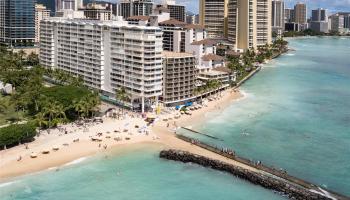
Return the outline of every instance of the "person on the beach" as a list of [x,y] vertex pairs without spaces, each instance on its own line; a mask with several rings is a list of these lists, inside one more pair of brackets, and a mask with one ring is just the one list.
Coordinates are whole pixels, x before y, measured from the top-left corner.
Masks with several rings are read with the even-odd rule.
[[17,161],[21,161],[22,158],[21,155],[20,155],[17,160]]

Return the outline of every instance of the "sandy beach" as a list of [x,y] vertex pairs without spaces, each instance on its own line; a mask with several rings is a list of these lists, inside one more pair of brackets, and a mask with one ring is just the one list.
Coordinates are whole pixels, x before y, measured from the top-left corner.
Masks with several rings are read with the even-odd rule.
[[[121,151],[129,146],[150,143],[163,146],[167,148],[174,148],[191,151],[191,152],[230,162],[234,162],[213,153],[192,145],[175,137],[173,129],[199,123],[205,119],[205,114],[209,112],[221,112],[226,106],[239,99],[244,96],[237,90],[230,89],[215,95],[217,100],[208,101],[204,107],[197,110],[191,111],[191,115],[183,115],[178,119],[163,121],[164,115],[160,115],[154,124],[146,128],[146,123],[138,114],[127,112],[124,119],[118,119],[107,117],[103,117],[103,123],[89,123],[86,127],[69,124],[61,126],[48,132],[46,130],[41,132],[40,136],[33,142],[28,144],[28,149],[24,144],[5,150],[0,151],[0,181],[6,181],[6,179],[43,170],[54,167],[58,167],[83,157],[91,156],[99,153],[111,151]],[[43,151],[49,151],[49,154],[43,154]],[[30,158],[33,154],[37,156],[36,158]],[[58,148],[58,150],[53,150],[53,148]]]

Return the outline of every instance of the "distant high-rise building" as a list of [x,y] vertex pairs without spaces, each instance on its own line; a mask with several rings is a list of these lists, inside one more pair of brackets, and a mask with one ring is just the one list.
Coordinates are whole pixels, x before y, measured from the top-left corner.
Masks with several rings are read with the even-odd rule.
[[194,15],[196,14],[187,14],[186,17],[186,23],[191,24],[199,24],[199,16],[198,14]]
[[283,0],[273,0],[272,3],[272,27],[273,31],[279,34],[280,34],[283,32],[285,24],[285,5]]
[[200,25],[205,26],[206,29],[210,38],[228,37],[227,36],[227,28],[228,6],[228,0],[200,0],[199,11],[199,21]]
[[0,0],[0,43],[11,46],[24,46],[33,45],[35,40],[35,0]]
[[331,16],[330,15],[331,31],[342,33],[344,32],[344,15],[341,15],[337,13],[338,14],[335,14]]
[[73,10],[77,11],[78,9],[83,7],[83,3],[82,0],[56,0],[56,13],[57,11],[66,10]]
[[45,6],[46,8],[46,9],[50,10],[50,15],[54,15],[54,14],[56,10],[55,1],[57,0],[36,0],[37,5],[38,4],[41,4]]
[[272,13],[272,1],[270,0],[256,0],[256,6],[257,4],[256,13],[256,19],[257,39],[257,46],[265,45],[266,44],[270,44],[272,41],[272,26],[271,21],[272,21],[271,17]]
[[47,9],[44,5],[40,4],[35,4],[35,43],[41,42],[40,41],[40,32],[41,20],[49,18],[50,16],[51,11]]
[[313,10],[312,11],[311,21],[315,21],[313,22],[320,21],[328,21],[327,10],[320,8],[319,9]]
[[129,18],[131,16],[150,16],[148,15],[152,14],[153,4],[153,0],[125,0],[121,2],[120,2],[119,6],[118,15],[123,17],[125,19]]
[[170,18],[171,18],[175,19],[179,21],[186,22],[186,10],[184,5],[177,5],[175,2],[175,0],[166,0],[162,3],[164,4],[157,5],[157,7],[164,7],[168,9],[170,14]]
[[294,22],[300,24],[306,24],[307,22],[307,7],[305,3],[297,3],[294,8]]
[[346,28],[350,29],[350,14],[346,14],[345,16],[344,14],[344,28]]
[[88,19],[99,20],[105,21],[103,20],[111,20],[112,18],[112,7],[107,4],[105,5],[93,3],[88,3],[85,7],[85,8],[79,9],[79,10],[84,12],[84,16]]
[[285,23],[295,22],[294,21],[294,9],[286,8],[284,12],[285,14]]
[[167,5],[168,10],[169,8],[170,13],[170,17],[180,21],[185,22],[186,20],[185,15],[186,17],[185,12],[186,12],[185,10],[185,6],[181,5]]
[[328,21],[327,10],[320,8],[319,9],[313,10],[312,9],[312,14],[310,24],[310,29],[314,30],[314,31],[326,33],[328,32]]

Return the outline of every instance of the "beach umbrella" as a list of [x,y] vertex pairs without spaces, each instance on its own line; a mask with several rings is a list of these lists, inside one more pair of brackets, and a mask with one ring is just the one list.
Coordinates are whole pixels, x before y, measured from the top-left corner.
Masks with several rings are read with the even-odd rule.
[[49,154],[50,150],[46,149],[42,151],[42,154]]
[[53,146],[53,148],[51,148],[55,151],[59,150],[59,147],[57,146]]
[[30,154],[31,159],[32,158],[36,158],[37,157],[37,153],[34,153],[34,152]]

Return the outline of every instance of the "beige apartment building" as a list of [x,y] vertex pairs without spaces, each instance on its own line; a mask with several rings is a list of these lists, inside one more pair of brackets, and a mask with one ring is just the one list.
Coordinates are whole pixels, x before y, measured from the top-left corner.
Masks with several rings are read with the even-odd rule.
[[165,105],[169,106],[170,105],[181,105],[187,102],[192,100],[194,98],[194,94],[196,78],[196,57],[190,53],[183,53],[167,51],[162,51],[163,59],[163,92],[162,99]]
[[50,10],[47,9],[44,5],[40,4],[35,4],[35,43],[39,43],[40,41],[40,29],[41,21],[50,17]]
[[227,33],[228,33],[227,29],[228,15],[228,6],[229,0],[200,0],[199,3],[200,3],[199,8],[199,23],[206,28],[208,35],[209,38],[218,38],[227,37]]
[[306,4],[302,3],[297,3],[294,8],[294,13],[295,23],[302,24],[306,24],[307,22],[307,11]]
[[209,37],[216,37],[225,36],[233,45],[233,49],[243,51],[249,48],[256,48],[267,43],[271,43],[272,39],[272,17],[271,19],[272,11],[272,0],[227,0],[215,1],[216,3],[210,0],[200,0],[200,24],[206,27]]

